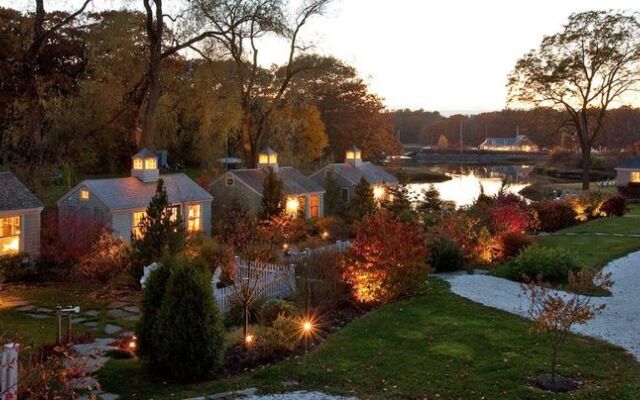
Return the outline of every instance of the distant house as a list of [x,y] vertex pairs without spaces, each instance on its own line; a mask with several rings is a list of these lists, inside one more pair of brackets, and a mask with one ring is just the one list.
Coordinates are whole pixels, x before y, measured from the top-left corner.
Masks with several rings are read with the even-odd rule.
[[627,160],[621,163],[616,169],[616,185],[619,187],[625,187],[630,185],[628,184],[635,184],[640,185],[640,156],[638,156]]
[[283,190],[286,197],[286,212],[293,215],[302,215],[306,218],[318,218],[324,216],[324,188],[293,167],[279,166],[277,153],[269,148],[259,154],[258,161],[258,167],[253,169],[237,169],[228,171],[209,185],[209,191],[215,196],[223,197],[228,193],[236,192],[241,194],[247,201],[253,213],[258,213],[261,208],[263,188],[263,184],[271,168],[277,174],[283,185]]
[[43,209],[43,205],[35,195],[25,187],[19,179],[9,172],[0,172],[0,256],[22,253],[29,254],[32,258],[40,254],[41,213]]
[[377,199],[381,199],[386,196],[388,188],[397,186],[399,182],[397,178],[388,172],[383,168],[367,161],[362,161],[361,154],[361,150],[354,146],[345,152],[345,162],[330,164],[312,174],[310,178],[325,188],[326,186],[325,178],[328,170],[333,169],[338,186],[342,189],[342,199],[345,204],[349,203],[353,197],[356,186],[363,177],[367,182],[373,186],[374,195]]
[[136,232],[150,202],[156,191],[158,179],[162,178],[168,195],[168,200],[176,215],[180,215],[184,222],[188,233],[202,232],[206,234],[211,234],[211,205],[213,198],[208,192],[186,175],[181,173],[160,175],[158,165],[158,155],[148,150],[144,149],[132,157],[131,176],[122,178],[84,180],[61,198],[58,203],[61,226],[64,216],[75,215],[101,222],[124,240],[129,240],[132,232]]
[[494,138],[488,138],[480,144],[479,149],[490,151],[507,151],[530,152],[537,152],[540,150],[538,146],[524,135],[517,134],[515,137]]

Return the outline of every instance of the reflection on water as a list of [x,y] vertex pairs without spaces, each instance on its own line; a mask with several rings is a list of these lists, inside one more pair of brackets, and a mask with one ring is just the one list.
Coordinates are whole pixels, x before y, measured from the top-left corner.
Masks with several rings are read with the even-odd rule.
[[[533,170],[533,166],[492,166],[488,167],[444,167],[438,168],[439,172],[443,172],[452,178],[447,181],[433,184],[439,192],[442,200],[453,201],[457,207],[467,206],[473,203],[480,193],[480,184],[484,189],[485,194],[490,195],[494,195],[498,193],[504,178],[508,183],[507,192],[513,193],[517,193],[525,187],[529,185],[526,178]],[[418,199],[422,199],[422,193],[429,187],[430,183],[413,183],[408,185],[410,193]]]

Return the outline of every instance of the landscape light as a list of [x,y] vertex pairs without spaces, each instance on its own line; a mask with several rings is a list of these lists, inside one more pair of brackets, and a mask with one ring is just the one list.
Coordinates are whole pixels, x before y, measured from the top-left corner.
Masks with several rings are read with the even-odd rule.
[[286,211],[290,214],[296,215],[294,214],[296,214],[298,210],[299,204],[297,199],[292,197],[293,198],[288,198],[286,202]]
[[384,187],[380,186],[377,186],[373,188],[373,194],[375,199],[378,200],[382,199],[385,193],[385,191]]
[[253,343],[254,341],[254,336],[252,335],[248,335],[245,337],[245,341],[246,345],[249,345]]
[[313,328],[313,324],[309,321],[304,321],[303,324],[303,330],[306,334],[307,333],[311,332]]

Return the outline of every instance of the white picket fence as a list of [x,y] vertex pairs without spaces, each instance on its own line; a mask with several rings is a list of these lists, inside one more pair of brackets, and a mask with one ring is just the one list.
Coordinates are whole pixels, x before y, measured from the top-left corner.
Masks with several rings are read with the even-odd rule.
[[332,252],[341,253],[345,251],[351,246],[351,241],[336,241],[336,243],[329,245],[313,248],[307,248],[301,252],[289,255],[289,259],[293,262],[298,262],[307,257],[311,256],[315,254],[320,254],[328,252]]
[[0,400],[17,400],[18,370],[18,357],[19,345],[14,343],[7,343],[0,350]]
[[[272,299],[289,297],[295,293],[296,282],[295,281],[295,266],[292,264],[286,265],[255,263],[251,263],[236,257],[235,264],[235,278],[236,282],[249,281],[248,285],[255,288],[259,298],[264,299]],[[221,288],[216,288],[217,280],[215,277],[212,281],[213,293],[219,308],[223,314],[228,312],[236,299],[239,290],[242,283]]]

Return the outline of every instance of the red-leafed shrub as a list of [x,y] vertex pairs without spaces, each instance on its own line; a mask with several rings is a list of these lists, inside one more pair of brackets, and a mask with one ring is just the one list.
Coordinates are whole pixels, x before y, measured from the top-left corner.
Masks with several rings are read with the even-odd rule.
[[572,206],[567,201],[561,200],[551,200],[537,203],[533,206],[537,212],[540,225],[540,230],[547,232],[552,232],[572,226],[577,223],[576,214]]
[[82,258],[74,270],[74,275],[77,279],[86,280],[97,280],[104,283],[117,275],[126,271],[129,265],[126,245],[121,239],[114,237],[113,233],[105,229],[91,248],[90,252]]
[[517,256],[520,252],[520,251],[529,246],[533,243],[533,239],[526,234],[517,232],[513,232],[503,236],[501,242],[501,254],[503,258],[511,258]]
[[627,213],[628,209],[627,205],[626,198],[622,196],[617,195],[608,198],[602,203],[601,210],[606,216],[623,216]]
[[500,237],[512,233],[522,233],[526,231],[529,224],[529,219],[527,214],[519,208],[514,205],[506,205],[493,209],[489,210],[489,217],[490,219],[489,224],[492,234]]
[[343,276],[346,282],[351,286],[354,297],[358,302],[376,304],[389,302],[401,296],[414,292],[424,281],[430,269],[426,263],[427,253],[424,244],[424,238],[420,228],[416,223],[399,221],[394,214],[385,210],[380,210],[376,214],[364,218],[356,228],[355,238],[347,251],[343,260]]

